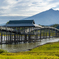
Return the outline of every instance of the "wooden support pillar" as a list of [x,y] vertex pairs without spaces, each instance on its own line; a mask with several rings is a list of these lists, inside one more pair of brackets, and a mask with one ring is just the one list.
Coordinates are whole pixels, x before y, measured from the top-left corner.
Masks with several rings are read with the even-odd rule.
[[28,35],[28,42],[31,42],[31,35]]
[[8,43],[9,41],[9,32],[8,34]]
[[17,34],[17,44],[18,42],[18,32]]
[[43,40],[45,37],[44,33],[45,34],[43,29]]
[[45,30],[46,32],[46,39],[47,37],[47,29]]
[[16,34],[14,32],[14,42],[16,45]]
[[58,32],[58,38],[59,36],[59,30]]
[[40,40],[41,38],[41,28],[40,30]]
[[17,44],[17,37],[15,32],[14,34],[14,39]]
[[36,33],[35,38],[36,39],[38,39],[38,35]]
[[19,43],[20,41],[20,33],[19,35]]
[[22,34],[21,36],[21,43],[22,41]]
[[54,30],[51,31],[53,31],[52,35],[54,38]]
[[11,31],[10,34],[10,45],[12,43],[11,38]]
[[24,34],[25,32],[25,26],[24,28]]
[[37,42],[35,41],[38,40],[38,35],[36,34],[34,39],[36,40],[33,41]]
[[2,34],[2,30],[1,33],[1,45],[2,43],[2,37],[3,39]]
[[24,43],[27,42],[27,35],[25,35],[25,38]]
[[54,35],[53,36],[54,32],[52,28],[52,39]]
[[5,31],[4,33],[4,42],[5,40]]
[[[19,35],[19,43],[20,41],[20,33]],[[20,26],[19,28],[19,34],[20,32]]]
[[56,35],[55,35],[57,38],[57,30],[55,31]]
[[12,34],[12,43],[13,41],[13,32]]
[[33,35],[34,33],[34,26],[33,28]]
[[30,32],[30,26],[29,28],[29,34]]
[[57,38],[58,36],[58,30],[57,32]]
[[49,39],[50,37],[50,28],[49,30]]
[[6,44],[7,42],[7,31],[6,33]]

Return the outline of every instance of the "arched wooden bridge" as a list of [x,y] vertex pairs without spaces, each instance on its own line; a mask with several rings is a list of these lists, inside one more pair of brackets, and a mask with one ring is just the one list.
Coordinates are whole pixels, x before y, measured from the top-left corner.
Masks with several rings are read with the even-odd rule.
[[38,26],[40,27],[31,27],[25,28],[25,26],[22,30],[19,26],[18,30],[12,29],[13,28],[4,27],[0,27],[0,44],[15,44],[13,43],[17,44],[15,43],[26,42],[30,42],[34,41],[34,42],[38,40],[44,39],[52,37],[59,37],[59,29],[52,27],[44,27]]

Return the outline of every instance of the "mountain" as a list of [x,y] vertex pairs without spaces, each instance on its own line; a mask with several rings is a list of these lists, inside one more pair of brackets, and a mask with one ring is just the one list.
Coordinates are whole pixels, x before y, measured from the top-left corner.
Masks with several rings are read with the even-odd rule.
[[23,16],[0,16],[0,26],[5,24],[10,20],[19,20],[27,17]]
[[30,17],[25,18],[22,20],[34,20],[36,24],[47,25],[55,24],[59,24],[59,11],[57,10],[49,9],[49,10],[39,13]]

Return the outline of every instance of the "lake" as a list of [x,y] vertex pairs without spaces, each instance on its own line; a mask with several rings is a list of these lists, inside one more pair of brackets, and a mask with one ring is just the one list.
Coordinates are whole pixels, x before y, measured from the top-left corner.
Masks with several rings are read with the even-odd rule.
[[0,45],[0,49],[3,49],[8,51],[9,52],[17,52],[24,51],[28,51],[28,49],[32,49],[38,46],[51,42],[58,42],[59,40],[59,38],[51,38],[49,39],[50,38],[44,39],[43,39],[40,41],[39,39],[38,42],[34,42],[28,43],[29,42],[25,43],[22,43],[24,42],[17,44],[4,44]]

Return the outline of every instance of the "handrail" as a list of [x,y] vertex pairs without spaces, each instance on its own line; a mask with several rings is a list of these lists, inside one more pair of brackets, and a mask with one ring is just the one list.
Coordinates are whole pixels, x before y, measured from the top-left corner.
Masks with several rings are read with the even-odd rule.
[[[24,30],[25,30],[25,33],[29,33],[29,28],[25,29],[19,31],[16,30],[12,28],[9,28],[0,26],[0,28],[1,30],[12,31],[24,33]],[[44,29],[48,29],[46,28],[50,29],[53,29],[59,31],[59,29],[52,27],[44,27],[38,28],[34,27],[36,28],[30,28],[30,32],[35,30]]]

